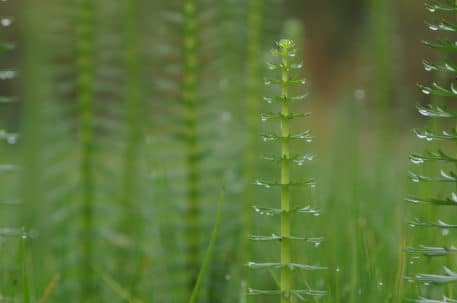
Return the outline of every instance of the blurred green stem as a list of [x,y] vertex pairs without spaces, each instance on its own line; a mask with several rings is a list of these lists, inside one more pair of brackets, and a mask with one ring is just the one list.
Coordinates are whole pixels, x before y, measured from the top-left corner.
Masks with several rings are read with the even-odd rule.
[[91,302],[95,294],[95,279],[93,271],[94,257],[94,242],[93,244],[95,230],[94,225],[94,183],[93,160],[94,147],[93,144],[93,94],[92,90],[93,76],[93,64],[92,60],[93,48],[93,0],[80,0],[78,10],[78,50],[77,54],[78,74],[78,100],[80,111],[80,125],[81,155],[80,170],[82,197],[82,212],[81,255],[80,265],[81,275],[81,302]]
[[[139,182],[139,149],[141,144],[142,132],[142,126],[141,122],[144,120],[141,115],[142,111],[141,92],[140,61],[141,56],[139,42],[140,29],[139,6],[137,0],[125,0],[123,5],[125,18],[123,31],[124,53],[125,84],[124,99],[124,105],[126,116],[126,128],[125,139],[126,145],[124,153],[123,192],[122,200],[121,200],[124,213],[121,224],[121,229],[133,242],[140,238],[141,229],[139,225],[139,213],[138,196],[136,187]],[[135,264],[134,269],[135,271],[132,276],[126,276],[130,281],[122,281],[129,283],[131,294],[135,296],[134,288],[140,277],[140,266]],[[128,248],[128,250],[136,250],[133,254],[126,255],[131,260],[125,260],[125,255],[121,256],[121,264],[125,265],[132,260],[138,263],[142,256],[138,253],[139,249]],[[120,265],[126,270],[129,267]]]
[[198,272],[200,252],[200,230],[201,210],[199,188],[200,182],[199,178],[200,164],[200,152],[198,147],[197,136],[197,55],[196,51],[197,35],[197,6],[195,0],[186,0],[184,4],[184,59],[183,100],[185,111],[184,123],[185,127],[186,175],[187,206],[186,223],[187,269],[190,276],[188,283],[189,290],[193,289]]

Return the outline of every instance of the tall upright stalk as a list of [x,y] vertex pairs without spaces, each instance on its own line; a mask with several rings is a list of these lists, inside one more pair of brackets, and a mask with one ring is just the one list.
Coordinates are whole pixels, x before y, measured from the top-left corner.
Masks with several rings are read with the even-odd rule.
[[[290,154],[289,150],[290,144],[290,140],[282,140],[281,145],[281,168],[281,197],[281,237],[288,238],[291,236],[290,207],[289,186],[290,180],[289,161],[285,160],[290,158]],[[294,46],[281,41],[279,45],[282,64],[281,67],[281,76],[282,80],[281,91],[281,95],[286,101],[289,97],[288,83],[289,81],[289,63],[290,47]],[[281,102],[281,117],[280,121],[281,131],[281,136],[284,138],[289,138],[290,134],[289,123],[289,102]],[[284,265],[281,269],[281,293],[288,293],[291,289],[291,275],[290,268]],[[286,240],[281,242],[281,264],[288,264],[291,262],[290,241]],[[281,303],[291,302],[289,297],[281,296]]]
[[[125,139],[126,144],[123,157],[123,185],[121,201],[124,215],[121,220],[121,231],[135,242],[140,238],[141,229],[139,223],[140,210],[138,190],[138,184],[140,180],[139,172],[140,168],[139,166],[140,150],[142,134],[142,119],[141,115],[143,107],[141,100],[140,53],[140,20],[139,16],[140,9],[138,1],[134,0],[125,0],[123,3],[124,18],[123,29],[123,59],[125,74],[124,103],[125,119]],[[130,288],[133,288],[139,278],[139,259],[141,256],[137,253],[133,252],[132,254],[122,254],[120,262],[121,266],[126,272],[130,272],[126,277],[127,280],[122,282],[127,283]],[[130,261],[134,261],[138,264],[133,267]],[[139,250],[128,246],[128,250]],[[131,289],[132,295],[135,295],[133,289]]]
[[199,188],[200,184],[199,173],[201,167],[200,162],[200,152],[198,147],[197,128],[197,59],[197,5],[195,0],[184,0],[184,37],[183,41],[184,51],[184,69],[182,99],[184,106],[184,124],[186,133],[185,138],[186,166],[186,195],[187,199],[186,216],[186,245],[187,249],[186,256],[186,265],[190,277],[188,283],[189,290],[192,290],[195,283],[199,268],[200,248],[200,241],[201,237],[200,232],[201,210]]
[[303,140],[309,143],[312,139],[309,130],[299,134],[291,134],[289,122],[293,119],[305,117],[310,113],[292,113],[289,107],[291,102],[303,100],[306,95],[291,96],[291,87],[300,86],[306,82],[302,79],[296,78],[294,71],[301,68],[301,64],[291,62],[296,53],[295,44],[290,40],[284,39],[278,42],[278,49],[273,51],[273,55],[279,58],[279,62],[269,63],[269,69],[280,72],[280,79],[265,80],[266,85],[276,85],[280,87],[280,96],[265,98],[268,103],[280,104],[280,111],[263,114],[261,120],[280,120],[280,134],[263,134],[264,141],[281,141],[281,156],[270,156],[264,159],[280,163],[280,182],[256,181],[257,185],[270,189],[274,187],[280,188],[280,208],[268,208],[254,206],[255,211],[260,214],[280,217],[280,234],[268,236],[251,236],[250,239],[256,241],[280,241],[280,262],[263,263],[249,262],[248,267],[255,269],[280,269],[279,290],[267,290],[249,289],[249,295],[280,295],[280,303],[289,303],[298,298],[305,296],[318,297],[325,295],[325,291],[312,290],[308,287],[301,289],[293,289],[292,271],[296,270],[305,271],[326,269],[324,267],[294,263],[292,259],[291,243],[296,240],[315,244],[318,246],[321,240],[320,238],[310,238],[292,235],[291,230],[292,225],[291,216],[295,214],[315,214],[319,212],[309,206],[303,207],[291,207],[290,194],[291,187],[314,187],[315,183],[313,179],[301,181],[293,181],[291,177],[290,164],[301,165],[314,157],[310,155],[292,155],[290,151],[292,140]]
[[[455,207],[457,200],[457,180],[455,171],[457,160],[456,144],[457,132],[456,121],[457,113],[453,110],[444,105],[437,104],[436,100],[432,99],[432,103],[427,106],[421,106],[417,109],[421,115],[428,118],[440,120],[444,123],[435,123],[434,129],[421,131],[415,130],[416,136],[429,142],[428,146],[438,150],[426,152],[422,154],[412,154],[410,158],[412,163],[418,165],[430,165],[426,169],[422,169],[423,173],[410,172],[410,179],[416,183],[431,183],[432,190],[418,191],[417,196],[407,198],[406,200],[417,205],[428,206],[426,216],[416,218],[410,222],[410,226],[417,228],[428,228],[431,232],[439,230],[443,236],[447,236],[449,232],[457,226],[449,221],[456,218],[450,215],[451,211],[442,212],[444,206]],[[428,238],[417,237],[421,242],[417,245],[408,247],[407,251],[413,258],[424,257],[429,262],[422,262],[427,265],[419,270],[426,270],[426,273],[417,272],[410,278],[411,282],[425,286],[416,294],[418,298],[414,302],[427,302],[444,299],[436,302],[453,302],[453,284],[456,280],[457,274],[455,270],[455,249],[451,237],[434,237]],[[429,86],[419,86],[424,95],[453,100],[457,97],[457,88],[452,80],[448,88],[441,83],[443,79],[439,78]],[[441,2],[432,2],[426,5],[427,10],[432,13],[438,13],[451,15],[450,20],[454,20],[457,12],[457,1],[443,1]],[[423,63],[426,71],[442,72],[450,75],[454,79],[456,75],[456,64],[449,59],[444,59],[437,63],[425,61]],[[431,31],[440,31],[455,34],[457,27],[457,22],[444,20],[440,22],[426,24]],[[428,46],[446,53],[457,51],[456,43],[445,40],[438,40],[433,42],[423,42]],[[440,273],[435,273],[436,265],[441,265]],[[446,125],[450,125],[451,130],[442,130]],[[434,271],[428,274],[429,269]]]
[[93,93],[92,89],[93,77],[93,14],[93,1],[89,0],[79,0],[78,13],[78,49],[77,53],[78,91],[78,101],[80,113],[80,138],[81,142],[80,167],[80,171],[82,198],[82,216],[81,245],[81,262],[80,266],[81,274],[80,280],[81,286],[81,302],[91,302],[95,294],[95,279],[93,269],[94,261],[94,235],[95,231],[94,224],[94,186],[93,155],[94,151],[93,114]]

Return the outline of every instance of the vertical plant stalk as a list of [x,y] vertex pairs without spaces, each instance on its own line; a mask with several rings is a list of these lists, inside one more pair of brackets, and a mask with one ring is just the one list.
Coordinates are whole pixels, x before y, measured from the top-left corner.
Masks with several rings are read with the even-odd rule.
[[281,71],[280,79],[265,80],[266,85],[276,85],[280,87],[280,95],[266,98],[267,103],[280,104],[280,111],[262,114],[262,121],[275,120],[280,120],[280,134],[263,134],[264,141],[281,142],[281,154],[277,156],[269,156],[264,159],[280,163],[280,182],[259,181],[255,184],[268,189],[275,187],[280,188],[280,208],[253,207],[259,215],[280,216],[280,234],[268,236],[249,236],[252,241],[278,241],[280,245],[280,262],[266,263],[248,262],[248,267],[255,269],[280,269],[279,290],[267,290],[249,289],[249,295],[280,295],[280,303],[289,303],[297,298],[302,300],[304,296],[310,296],[315,299],[326,294],[326,291],[313,290],[305,283],[306,289],[293,289],[292,270],[308,271],[326,269],[325,267],[295,263],[292,261],[291,241],[302,241],[319,245],[321,238],[309,238],[292,235],[291,230],[291,214],[318,214],[318,211],[310,207],[291,207],[290,194],[290,186],[307,187],[314,187],[316,182],[312,179],[296,182],[291,179],[290,164],[302,165],[305,161],[312,160],[313,155],[290,155],[291,140],[303,140],[309,143],[312,139],[309,130],[299,134],[291,134],[289,122],[293,119],[306,117],[310,113],[292,113],[289,108],[290,102],[303,100],[307,95],[291,96],[290,86],[304,85],[305,80],[296,78],[294,71],[300,69],[302,65],[290,62],[296,55],[295,42],[284,39],[277,43],[279,49],[273,51],[273,55],[279,58],[278,63],[269,63],[269,69]]
[[[433,174],[422,168],[423,173],[410,172],[410,179],[416,183],[427,183],[438,186],[435,195],[435,191],[420,191],[416,197],[410,197],[405,200],[417,205],[423,204],[432,206],[435,210],[426,212],[432,219],[416,218],[409,224],[414,227],[426,227],[433,232],[437,230],[447,234],[456,225],[450,222],[444,222],[449,219],[438,217],[443,206],[453,207],[457,201],[457,181],[456,174],[457,152],[448,148],[453,145],[456,149],[455,139],[457,135],[456,112],[438,104],[433,98],[439,97],[448,99],[457,97],[457,89],[453,81],[448,88],[442,85],[439,79],[430,86],[418,85],[424,95],[433,97],[430,105],[417,107],[422,116],[432,119],[437,119],[452,123],[451,130],[436,129],[423,131],[414,130],[417,137],[427,141],[429,146],[437,149],[436,151],[419,154],[412,154],[410,158],[412,163],[421,166],[428,165]],[[455,271],[454,252],[449,246],[450,239],[434,237],[432,241],[427,238],[427,243],[420,243],[416,246],[406,248],[407,253],[413,257],[417,255],[435,259],[442,259],[443,266],[440,274],[436,274],[432,267],[433,273],[415,273],[412,279],[417,285],[427,285],[418,295],[420,299],[413,299],[415,302],[433,300],[438,288],[444,295],[446,285],[448,290],[447,297],[444,301],[451,303],[453,295],[453,284],[456,280],[457,275]],[[433,1],[426,5],[427,10],[432,13],[448,14],[455,18],[457,11],[457,1],[442,1],[442,3]],[[452,80],[456,75],[455,64],[449,59],[445,59],[438,63],[423,61],[425,71],[430,71],[450,73]],[[436,24],[428,23],[429,30],[447,32],[454,34],[457,27],[457,22],[444,20]],[[457,46],[453,43],[443,40],[423,43],[434,49],[440,50],[446,53],[457,51]],[[446,126],[450,123],[435,123],[435,126]],[[439,264],[434,261],[428,264]],[[441,249],[443,253],[436,253]]]
[[[281,172],[281,236],[284,240],[281,243],[281,264],[290,264],[291,262],[290,242],[288,239],[290,236],[291,224],[289,215],[290,209],[289,186],[290,181],[289,160],[290,156],[289,147],[290,143],[288,139],[284,139],[281,143]],[[289,97],[288,85],[289,81],[289,76],[288,72],[289,66],[288,58],[290,54],[289,48],[282,44],[280,44],[280,52],[282,64],[281,69],[282,74],[281,95],[287,101]],[[289,138],[290,134],[289,123],[289,102],[282,102],[281,107],[281,136],[284,138]],[[289,267],[285,266],[281,268],[281,293],[288,293],[291,289],[291,273]],[[281,303],[286,303],[290,302],[290,297],[281,296]]]
[[198,299],[198,295],[202,284],[209,266],[210,262],[214,252],[215,246],[219,231],[221,223],[222,218],[222,214],[225,201],[225,189],[223,189],[221,193],[220,199],[218,204],[218,208],[215,222],[208,247],[204,258],[197,278],[196,283],[193,289],[190,297],[187,303],[196,303]]
[[[258,118],[259,106],[261,98],[260,85],[261,53],[262,49],[261,44],[263,16],[263,0],[249,0],[248,30],[247,49],[247,80],[246,78],[247,90],[246,104],[247,110],[246,120],[247,128],[247,142],[244,155],[244,180],[249,182],[255,178],[256,172],[256,167],[257,147],[259,124]],[[240,257],[242,263],[247,262],[251,257],[251,250],[247,241],[252,219],[252,214],[249,208],[254,198],[253,190],[249,187],[244,190],[243,195],[242,228],[240,247],[241,254]],[[247,281],[247,271],[242,269],[241,278],[241,287],[240,302],[243,303],[247,301],[246,295]]]
[[[124,101],[124,105],[126,116],[126,126],[125,139],[126,145],[124,153],[123,192],[121,200],[124,213],[121,224],[121,230],[127,234],[133,240],[140,239],[141,229],[139,223],[139,211],[137,187],[139,181],[139,149],[141,144],[142,132],[142,119],[141,114],[142,110],[141,93],[140,61],[139,14],[140,7],[137,0],[125,0],[123,5],[125,17],[123,31],[125,80]],[[129,281],[123,281],[131,287],[130,292],[135,295],[134,288],[140,277],[140,266],[135,266],[133,270],[137,270],[131,275],[126,277]],[[133,254],[121,255],[121,264],[125,265],[130,264],[128,259],[138,260],[142,257],[139,254],[134,252]],[[120,266],[128,272],[128,266]]]
[[95,279],[93,270],[94,258],[94,235],[95,231],[94,220],[94,183],[93,158],[94,151],[93,110],[93,93],[92,89],[93,77],[93,62],[92,58],[93,52],[93,0],[79,0],[78,15],[78,50],[77,54],[78,88],[79,95],[78,100],[80,115],[80,130],[81,150],[80,169],[82,204],[81,254],[80,266],[81,274],[80,280],[81,286],[81,302],[90,302],[94,296],[95,292]]
[[23,303],[30,303],[31,301],[30,280],[28,266],[28,261],[27,244],[26,242],[28,237],[26,233],[25,234],[25,230],[21,236],[20,243],[21,265],[22,263],[22,272],[23,294]]
[[184,5],[184,68],[183,91],[182,97],[184,105],[184,122],[186,162],[186,197],[187,201],[186,214],[186,266],[190,275],[188,285],[190,291],[193,289],[199,269],[200,247],[200,232],[201,210],[199,190],[200,180],[199,181],[200,161],[200,152],[198,148],[197,127],[197,52],[196,48],[197,42],[197,6],[195,0],[185,0]]

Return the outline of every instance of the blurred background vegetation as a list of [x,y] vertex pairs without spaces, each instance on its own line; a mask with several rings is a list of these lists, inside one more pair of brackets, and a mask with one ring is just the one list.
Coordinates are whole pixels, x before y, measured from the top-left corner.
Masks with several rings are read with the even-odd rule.
[[[414,189],[408,181],[409,153],[425,149],[409,131],[428,124],[416,114],[416,106],[428,100],[416,86],[441,76],[425,72],[421,61],[436,59],[435,52],[419,43],[432,37],[423,20],[433,19],[420,0],[384,0],[306,1],[294,0],[122,0],[66,0],[26,1],[0,0],[0,41],[8,46],[0,55],[0,128],[2,132],[0,190],[0,302],[185,302],[190,294],[211,233],[221,188],[226,186],[226,204],[216,247],[198,302],[278,302],[276,297],[246,296],[249,287],[274,290],[276,272],[248,271],[245,265],[249,260],[278,260],[279,246],[246,242],[248,234],[274,234],[278,223],[276,218],[258,218],[251,209],[251,205],[279,206],[279,193],[262,191],[253,186],[256,179],[277,180],[279,168],[262,160],[262,156],[279,152],[274,146],[262,142],[260,134],[277,126],[260,123],[260,113],[273,110],[261,98],[269,93],[263,86],[271,49],[282,36],[296,40],[310,97],[296,108],[314,113],[306,122],[292,125],[298,131],[310,128],[315,138],[311,145],[297,145],[296,150],[316,153],[317,159],[296,172],[298,176],[316,176],[318,189],[295,193],[295,197],[320,209],[321,216],[312,218],[297,216],[296,229],[299,233],[315,234],[326,239],[318,247],[299,245],[294,249],[298,260],[329,267],[324,273],[298,274],[295,283],[301,287],[325,289],[329,292],[322,302],[401,302],[404,296],[418,295],[419,289],[405,287],[403,277],[431,265],[425,262],[409,261],[402,250],[414,240],[408,225],[409,212],[403,198]],[[423,232],[421,241],[434,235]]]

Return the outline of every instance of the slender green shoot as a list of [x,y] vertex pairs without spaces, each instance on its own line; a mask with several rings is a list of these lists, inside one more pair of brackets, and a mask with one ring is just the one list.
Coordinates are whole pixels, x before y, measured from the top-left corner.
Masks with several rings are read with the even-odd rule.
[[96,285],[93,270],[93,264],[95,263],[93,242],[95,230],[94,225],[94,167],[93,158],[94,154],[93,111],[93,57],[93,10],[94,3],[90,0],[79,0],[78,15],[78,50],[77,54],[78,66],[78,88],[79,93],[78,100],[80,111],[80,133],[81,147],[80,172],[82,196],[82,222],[81,245],[81,275],[80,279],[81,287],[81,301],[88,302],[92,299],[95,292],[94,285]]
[[225,198],[225,190],[223,190],[220,197],[215,223],[213,229],[208,247],[206,253],[205,257],[202,264],[194,287],[188,303],[196,303],[198,299],[198,295],[201,287],[201,285],[204,279],[210,263],[213,253],[218,235],[219,230],[221,223],[222,216]]

